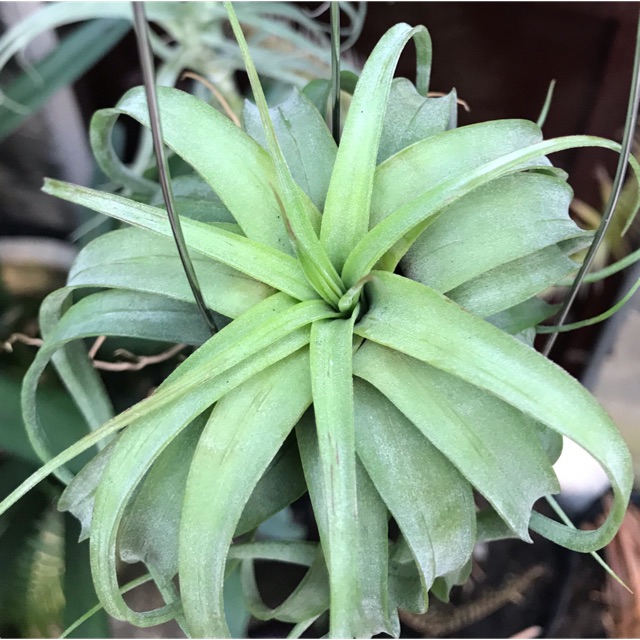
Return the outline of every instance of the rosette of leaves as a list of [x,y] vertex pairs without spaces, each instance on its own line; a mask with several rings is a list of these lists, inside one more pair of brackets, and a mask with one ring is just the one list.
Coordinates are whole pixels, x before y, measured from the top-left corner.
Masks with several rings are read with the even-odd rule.
[[[115,157],[109,135],[120,115],[150,126],[143,89],[129,91],[115,108],[97,112],[92,122],[92,144],[102,169],[136,194],[134,200],[51,180],[44,191],[133,225],[97,238],[80,253],[66,287],[47,298],[40,313],[44,344],[24,382],[23,407],[31,440],[47,464],[3,503],[5,509],[50,472],[70,482],[59,507],[76,513],[90,542],[92,570],[100,602],[111,615],[145,627],[176,618],[192,636],[226,636],[224,580],[239,567],[244,595],[252,615],[295,623],[294,636],[329,609],[331,637],[399,634],[397,607],[424,612],[431,594],[446,600],[451,586],[466,579],[475,541],[510,536],[530,541],[530,529],[578,552],[599,549],[613,537],[623,517],[632,482],[629,453],[610,418],[579,382],[531,348],[536,325],[555,311],[535,295],[577,269],[571,256],[591,240],[567,215],[572,190],[545,155],[569,148],[594,145],[617,151],[620,145],[600,138],[576,136],[544,141],[539,127],[525,120],[503,120],[456,128],[455,95],[426,99],[432,49],[426,28],[397,24],[378,42],[358,80],[338,147],[318,109],[301,91],[269,111],[240,27],[229,9],[258,106],[246,106],[243,130],[195,97],[171,88],[158,89],[165,144],[194,170],[174,181],[178,211],[208,306],[217,313],[219,331],[210,337],[192,298],[176,254],[156,183],[135,176]],[[101,334],[188,343],[197,348],[150,397],[115,417],[80,339]],[[614,502],[606,522],[596,531],[578,531],[531,510],[536,500],[560,491],[552,467],[560,452],[562,434],[581,444],[602,464],[613,486]],[[69,450],[51,452],[37,418],[36,381],[51,359],[94,430]],[[309,491],[322,543],[254,540],[256,526]],[[309,566],[296,591],[273,609],[261,601],[253,569],[257,558]],[[134,612],[123,599],[116,571],[119,560],[144,562],[167,604],[153,611]],[[417,54],[417,85],[392,76],[402,49],[413,38]],[[112,439],[74,479],[64,464],[107,437]],[[491,506],[479,511],[473,502],[475,489]],[[400,531],[390,539],[391,519]]]

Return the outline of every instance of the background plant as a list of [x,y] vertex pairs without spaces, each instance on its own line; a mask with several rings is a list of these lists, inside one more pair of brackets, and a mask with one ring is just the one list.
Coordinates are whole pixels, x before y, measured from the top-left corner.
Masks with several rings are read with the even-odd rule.
[[[610,420],[578,383],[530,348],[531,331],[552,312],[535,294],[576,270],[570,257],[590,239],[566,217],[571,191],[544,155],[569,147],[593,145],[618,150],[616,143],[581,135],[544,142],[534,123],[503,121],[455,129],[455,95],[426,99],[431,44],[424,29],[398,25],[379,42],[358,81],[339,147],[335,146],[317,108],[299,92],[269,115],[256,73],[232,15],[259,108],[245,111],[245,128],[268,147],[268,154],[233,124],[195,98],[170,89],[159,90],[166,144],[199,173],[175,180],[186,239],[195,256],[207,304],[221,315],[218,334],[209,339],[170,248],[170,228],[158,203],[157,184],[130,173],[110,150],[110,131],[122,113],[149,125],[143,93],[129,92],[115,109],[99,112],[92,123],[94,149],[104,171],[139,196],[134,200],[49,181],[47,191],[141,227],[114,232],[89,245],[78,259],[66,288],[48,298],[40,316],[45,343],[26,379],[23,393],[25,421],[42,458],[52,457],[39,425],[34,396],[38,377],[51,357],[95,432],[49,462],[3,504],[7,506],[50,471],[70,480],[63,465],[78,453],[127,427],[70,484],[61,505],[79,515],[90,538],[95,585],[108,612],[144,626],[175,617],[196,636],[225,634],[223,578],[240,563],[244,591],[254,615],[296,622],[298,633],[331,605],[331,634],[342,636],[398,633],[396,608],[425,609],[429,593],[447,599],[450,586],[464,579],[474,541],[508,535],[528,538],[528,526],[571,548],[586,551],[606,544],[620,523],[630,488],[629,456]],[[74,339],[125,332],[129,335],[202,345],[150,398],[113,419],[98,379]],[[598,531],[578,532],[530,511],[534,500],[558,491],[551,467],[559,452],[559,432],[589,449],[607,471],[617,497],[609,517]],[[262,543],[244,539],[260,521],[298,497],[308,488],[320,530],[322,547],[301,543]],[[254,558],[285,560],[311,566],[299,588],[274,612],[260,602],[251,569]],[[121,597],[115,569],[117,557],[145,562],[168,604],[145,614],[131,611]],[[392,77],[397,56],[411,37],[418,43],[418,87]],[[72,289],[90,286],[112,289],[83,298],[66,311]],[[486,497],[492,508],[476,513],[471,486]],[[388,543],[388,515],[398,523],[402,536]],[[419,111],[412,130],[397,127]],[[179,597],[171,580],[180,572]],[[202,138],[187,136],[193,126]],[[210,153],[213,139],[221,154]]]

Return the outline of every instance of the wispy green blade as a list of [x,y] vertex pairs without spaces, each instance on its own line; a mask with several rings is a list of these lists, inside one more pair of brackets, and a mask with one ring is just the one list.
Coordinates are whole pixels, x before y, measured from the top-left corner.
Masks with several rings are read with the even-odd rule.
[[[184,218],[182,224],[187,245],[192,249],[234,268],[262,282],[299,299],[309,299],[317,297],[305,278],[297,261],[290,256],[263,244],[213,226]],[[43,191],[118,219],[171,238],[171,229],[165,212],[161,209],[110,194],[53,180],[47,180]]]
[[330,635],[337,637],[354,637],[354,613],[360,605],[361,591],[357,561],[357,556],[354,552],[358,545],[358,525],[355,442],[353,418],[352,351],[354,317],[346,320],[318,321],[312,325],[310,346],[311,372],[315,420],[325,495],[328,507],[327,514],[327,536],[323,545],[329,571],[331,598],[330,621]]
[[188,478],[181,521],[179,559],[182,601],[190,633],[196,637],[227,637],[228,633],[224,612],[223,589],[227,553],[242,512],[254,488],[289,433],[311,402],[308,351],[302,350],[249,380],[218,402],[197,446]]
[[531,526],[556,542],[574,550],[590,552],[607,544],[618,529],[625,512],[633,478],[629,452],[614,424],[597,402],[579,383],[556,365],[516,339],[462,309],[443,296],[425,286],[393,274],[374,272],[374,278],[366,287],[372,307],[355,329],[356,334],[402,352],[488,391],[537,420],[578,443],[599,461],[612,484],[615,500],[608,518],[600,528],[594,531],[575,531],[534,513]]
[[344,127],[329,188],[322,222],[321,241],[336,269],[340,271],[350,253],[369,228],[369,211],[380,138],[383,127],[387,101],[396,65],[402,51],[411,38],[415,40],[418,63],[418,91],[427,94],[431,56],[431,41],[425,27],[412,28],[405,24],[398,24],[391,28],[381,39],[369,57],[358,82]]

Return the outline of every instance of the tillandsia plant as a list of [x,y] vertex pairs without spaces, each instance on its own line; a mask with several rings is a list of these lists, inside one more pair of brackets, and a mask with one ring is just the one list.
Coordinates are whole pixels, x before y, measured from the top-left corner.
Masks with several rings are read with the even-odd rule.
[[[99,600],[110,615],[146,627],[175,618],[190,636],[228,636],[224,607],[224,580],[238,569],[247,604],[254,617],[292,622],[296,636],[328,609],[332,637],[364,637],[399,633],[397,610],[426,611],[430,595],[447,600],[451,587],[466,580],[475,542],[513,536],[530,542],[530,529],[575,551],[590,552],[612,539],[624,514],[632,483],[630,456],[610,417],[578,382],[531,347],[537,325],[555,312],[535,295],[577,270],[572,256],[592,239],[567,216],[572,193],[566,173],[552,166],[548,153],[591,145],[619,152],[619,144],[595,137],[573,136],[544,141],[539,126],[525,120],[503,120],[456,128],[456,94],[427,98],[432,46],[426,28],[397,24],[377,43],[357,82],[338,146],[324,120],[324,108],[296,89],[285,103],[269,110],[234,8],[226,6],[258,106],[246,104],[243,129],[197,98],[172,88],[157,88],[165,145],[194,170],[173,180],[177,208],[207,306],[214,311],[218,330],[212,337],[197,308],[178,259],[157,183],[129,172],[112,150],[111,130],[121,115],[150,126],[144,90],[133,89],[112,109],[98,111],[91,123],[91,139],[98,162],[107,175],[136,196],[126,198],[49,179],[44,191],[133,225],[95,239],[79,254],[66,287],[48,296],[41,309],[42,346],[23,384],[23,411],[30,438],[46,464],[0,505],[5,510],[51,472],[68,485],[58,507],[76,513],[90,542],[92,570]],[[198,347],[152,395],[115,417],[81,339],[102,334],[186,343]],[[605,523],[595,531],[580,531],[533,511],[534,502],[560,491],[552,466],[560,453],[562,434],[579,443],[599,461],[611,481],[615,500]],[[52,360],[93,431],[63,453],[51,450],[38,418],[37,379]],[[255,540],[257,525],[309,491],[321,543]],[[262,602],[253,571],[259,558],[309,566],[297,589],[275,609]],[[127,606],[116,572],[119,560],[144,563],[167,604],[142,613]],[[417,51],[417,82],[393,78],[398,57],[411,39]],[[75,478],[65,465],[95,444],[103,447]],[[474,490],[486,498],[487,508],[476,508]]]
[[[0,140],[7,135],[35,110],[59,87],[74,81],[117,44],[131,26],[132,18],[130,2],[81,1],[48,3],[5,33],[0,39],[0,71],[35,38],[45,31],[76,23],[85,23],[63,39],[52,53],[0,91]],[[242,67],[242,59],[234,40],[224,30],[226,12],[218,2],[147,2],[146,7],[149,18],[161,31],[150,33],[152,47],[160,63],[157,79],[159,85],[174,86],[185,71],[195,72],[206,85],[213,83],[217,107],[220,97],[233,108],[242,101],[233,74]],[[249,41],[255,54],[258,70],[262,77],[276,83],[303,86],[311,79],[327,75],[330,67],[330,51],[326,25],[314,20],[306,11],[293,3],[271,2],[242,2],[238,8],[238,17],[249,31]],[[343,50],[348,49],[358,37],[364,20],[365,4],[342,3],[342,8],[350,21],[344,32]],[[136,165],[144,170],[149,159],[150,143],[147,137],[140,152]]]

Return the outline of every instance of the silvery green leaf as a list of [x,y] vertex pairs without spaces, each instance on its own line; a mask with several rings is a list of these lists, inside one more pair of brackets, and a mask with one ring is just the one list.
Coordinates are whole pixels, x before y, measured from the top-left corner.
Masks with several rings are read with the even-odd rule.
[[[284,157],[295,181],[305,192],[320,211],[324,208],[324,204],[337,150],[336,145],[318,111],[305,95],[294,88],[288,98],[280,104],[269,109],[276,135]],[[267,144],[258,108],[249,101],[245,101],[243,116],[244,127],[248,134],[258,142],[265,149]]]
[[446,130],[453,129],[457,126],[457,96],[455,90],[442,97],[428,97],[419,94],[414,85],[407,78],[397,78],[392,81],[380,142],[377,159],[377,165],[382,163],[391,156],[414,143]]

